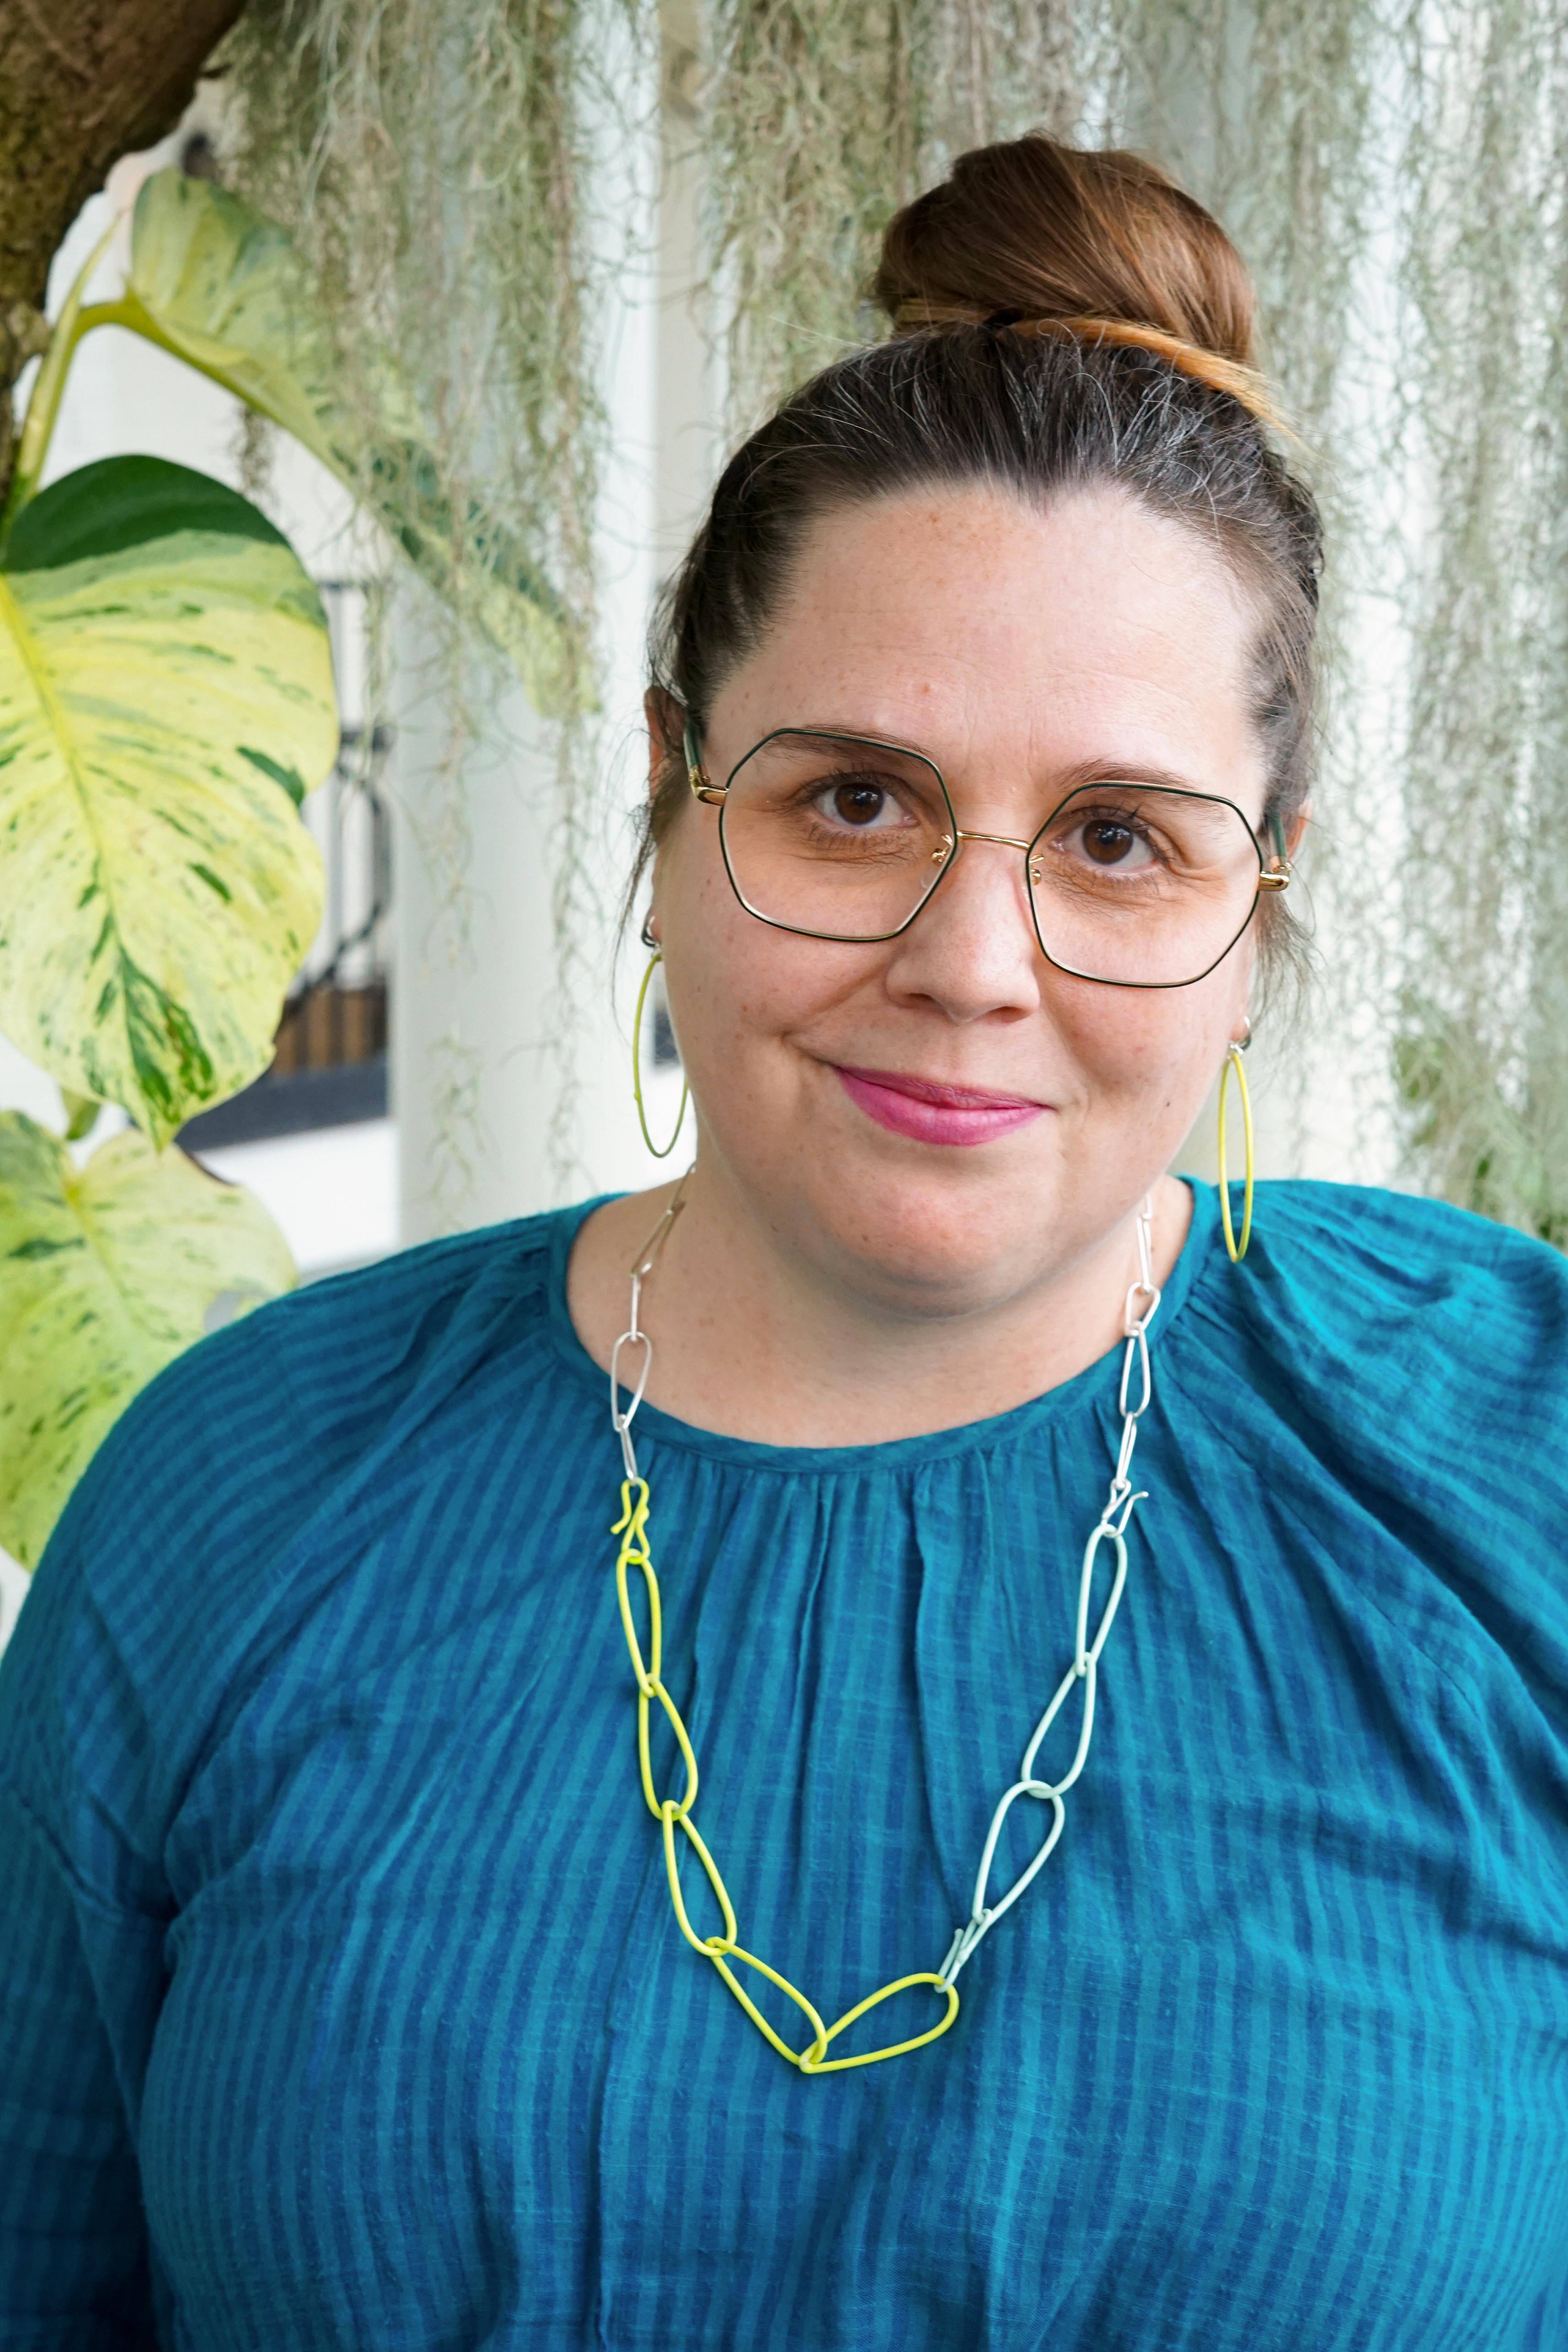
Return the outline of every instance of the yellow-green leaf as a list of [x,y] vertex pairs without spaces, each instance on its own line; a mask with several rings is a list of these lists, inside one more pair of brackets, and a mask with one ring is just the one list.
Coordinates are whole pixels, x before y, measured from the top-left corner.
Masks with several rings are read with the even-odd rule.
[[355,403],[345,402],[338,387],[318,296],[300,256],[284,232],[228,190],[170,169],[149,176],[139,194],[133,221],[131,266],[125,297],[95,313],[141,331],[186,359],[289,432],[331,469],[371,512],[439,594],[472,615],[515,667],[538,709],[559,711],[580,696],[587,681],[575,674],[564,609],[516,535],[473,499],[455,515],[434,453],[421,439],[413,402],[392,361],[385,355],[368,366]]
[[[340,463],[335,444],[341,436],[319,309],[302,259],[285,232],[229,191],[170,168],[148,177],[136,201],[126,299],[144,328],[289,432],[330,467]],[[388,429],[406,434],[413,425],[393,385],[386,388]]]
[[338,728],[327,625],[315,588],[286,541],[249,502],[208,478],[152,458],[120,457],[84,467],[25,506],[0,558],[0,1030],[72,1091],[121,1103],[159,1145],[196,1111],[234,1093],[267,1066],[286,988],[315,933],[320,908],[319,860],[296,811],[335,759]]
[[293,1286],[297,1276],[282,1235],[253,1197],[208,1176],[176,1149],[159,1154],[134,1130],[123,1130],[98,1149],[79,1172],[60,1140],[19,1113],[0,1114],[0,1543],[26,1567],[35,1566],[68,1494],[115,1418],[155,1372],[208,1330]]

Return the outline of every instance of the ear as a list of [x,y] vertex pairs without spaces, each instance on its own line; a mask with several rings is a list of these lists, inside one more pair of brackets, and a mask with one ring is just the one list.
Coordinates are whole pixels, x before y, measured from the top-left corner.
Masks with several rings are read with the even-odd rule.
[[652,686],[646,691],[643,701],[649,737],[649,795],[653,798],[666,778],[672,762],[683,762],[683,713],[672,696],[661,687]]
[[1285,829],[1288,856],[1293,863],[1297,858],[1301,845],[1312,815],[1312,803],[1308,801],[1294,815]]

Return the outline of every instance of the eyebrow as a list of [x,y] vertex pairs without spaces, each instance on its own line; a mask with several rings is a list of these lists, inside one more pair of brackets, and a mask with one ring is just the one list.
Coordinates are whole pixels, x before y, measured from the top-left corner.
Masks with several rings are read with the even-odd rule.
[[[1096,783],[1123,782],[1194,793],[1209,798],[1229,798],[1228,794],[1215,792],[1209,783],[1142,761],[1119,762],[1091,758],[1075,763],[1064,772],[1055,798],[1058,803],[1077,790]],[[913,753],[927,761],[948,782],[952,781],[950,771],[936,755],[918,743],[841,721],[837,723],[803,723],[798,728],[785,728],[777,731],[814,734],[848,742],[860,742]]]
[[1085,761],[1064,772],[1071,781],[1065,782],[1062,798],[1080,787],[1101,782],[1117,782],[1145,784],[1152,788],[1176,790],[1215,798],[1230,797],[1214,791],[1211,781],[1199,781],[1176,772],[1163,769],[1140,761],[1113,763],[1103,761]]

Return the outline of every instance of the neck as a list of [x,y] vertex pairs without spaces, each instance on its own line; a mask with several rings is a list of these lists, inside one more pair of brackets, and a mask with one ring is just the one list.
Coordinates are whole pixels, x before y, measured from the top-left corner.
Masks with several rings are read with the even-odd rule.
[[[1125,1295],[1138,1273],[1135,1211],[1065,1263],[982,1305],[940,1298],[908,1282],[878,1287],[846,1283],[840,1270],[793,1249],[726,1180],[721,1166],[700,1159],[642,1294],[640,1319],[655,1345],[647,1401],[689,1424],[744,1439],[788,1446],[841,1446],[928,1433],[998,1414],[1073,1377],[1118,1343]],[[606,1369],[616,1335],[627,1327],[631,1265],[675,1191],[673,1185],[607,1204],[584,1224],[571,1256],[568,1301],[577,1331],[594,1360]],[[1155,1281],[1164,1283],[1184,1242],[1192,1202],[1185,1187],[1166,1177],[1152,1191]]]

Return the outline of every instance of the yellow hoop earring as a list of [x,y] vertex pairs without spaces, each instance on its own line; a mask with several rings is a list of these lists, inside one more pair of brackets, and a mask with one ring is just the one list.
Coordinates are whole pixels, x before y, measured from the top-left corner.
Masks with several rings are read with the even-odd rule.
[[[1225,1242],[1231,1263],[1239,1263],[1245,1257],[1250,1238],[1254,1184],[1254,1134],[1249,1091],[1239,1046],[1232,1043],[1221,1070],[1218,1116],[1219,1192]],[[1239,1086],[1244,1131],[1245,1151],[1244,1199],[1240,1236],[1238,1243],[1233,1229],[1226,1155],[1226,1109],[1228,1084],[1233,1067]]]
[[634,1095],[639,1122],[645,1145],[653,1157],[663,1160],[673,1152],[684,1125],[689,1093],[684,1076],[680,1108],[675,1127],[668,1142],[662,1150],[654,1144],[647,1123],[641,1080],[641,1034],[645,1002],[654,971],[662,961],[662,953],[655,950],[647,966],[639,991],[634,1016],[632,1047]]

